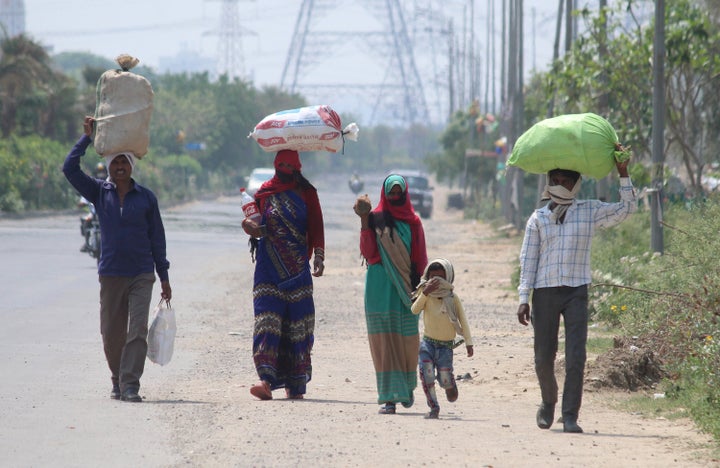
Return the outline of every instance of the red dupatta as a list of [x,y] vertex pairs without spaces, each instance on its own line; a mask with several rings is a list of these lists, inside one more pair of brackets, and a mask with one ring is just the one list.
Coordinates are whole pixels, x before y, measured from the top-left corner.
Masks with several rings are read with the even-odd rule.
[[410,259],[419,275],[424,270],[428,263],[424,230],[420,219],[413,209],[408,191],[408,186],[407,181],[403,178],[405,186],[403,193],[405,197],[405,201],[403,205],[399,206],[392,205],[386,197],[385,188],[385,184],[386,178],[382,185],[379,204],[372,211],[372,213],[381,216],[383,211],[389,212],[394,219],[405,222],[410,226],[411,232],[411,240]]

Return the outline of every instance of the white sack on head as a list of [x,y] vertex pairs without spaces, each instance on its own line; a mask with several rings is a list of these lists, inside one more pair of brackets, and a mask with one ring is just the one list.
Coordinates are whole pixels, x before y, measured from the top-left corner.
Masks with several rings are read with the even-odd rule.
[[94,146],[97,153],[103,156],[131,151],[139,160],[146,154],[149,143],[149,129],[153,106],[153,99],[154,95],[150,82],[145,78],[128,70],[139,63],[139,59],[126,55],[121,55],[116,60],[121,68],[116,70],[108,70],[98,79],[97,88],[95,118],[96,122]]
[[341,119],[337,113],[327,105],[312,106],[278,112],[267,116],[260,121],[248,136],[253,138],[265,152],[275,152],[286,149],[300,152],[325,151],[335,153],[343,149],[345,137],[356,142],[359,129],[356,123],[349,124],[344,130],[341,126]]

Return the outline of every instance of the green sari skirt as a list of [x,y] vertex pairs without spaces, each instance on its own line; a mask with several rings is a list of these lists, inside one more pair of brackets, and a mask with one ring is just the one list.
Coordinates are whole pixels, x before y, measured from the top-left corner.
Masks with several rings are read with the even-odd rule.
[[366,278],[365,297],[365,311],[370,349],[376,374],[376,379],[378,394],[378,404],[390,402],[412,404],[413,400],[412,394],[417,385],[417,373],[419,342],[418,325],[420,316],[412,314],[409,307],[405,305],[382,263],[369,265]]

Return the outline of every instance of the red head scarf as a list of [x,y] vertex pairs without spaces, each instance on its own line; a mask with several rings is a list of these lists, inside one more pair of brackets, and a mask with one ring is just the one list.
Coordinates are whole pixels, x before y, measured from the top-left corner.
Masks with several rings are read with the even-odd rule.
[[[282,182],[276,174],[269,180],[263,183],[255,195],[256,202],[260,208],[261,214],[265,209],[265,199],[271,195],[296,189],[307,206],[308,214],[308,229],[307,233],[308,245],[308,256],[310,256],[315,247],[324,248],[324,227],[322,213],[316,189],[312,186],[306,189],[302,189],[295,178],[287,183]],[[294,171],[300,173],[302,165],[297,151],[289,150],[281,150],[276,155],[274,162],[274,166],[277,172],[284,172],[279,166],[280,162],[285,162],[293,167]]]
[[293,150],[282,150],[276,153],[274,161],[274,166],[276,170],[276,174],[269,180],[263,183],[259,190],[256,192],[255,197],[258,202],[262,199],[270,195],[297,188],[297,183],[294,179],[286,183],[282,182],[277,176],[277,172],[291,174],[280,168],[280,163],[286,163],[292,166],[295,171],[300,172],[302,166],[300,160],[298,152]]
[[[387,177],[382,185],[379,204],[372,211],[372,213],[381,213],[384,211],[389,212],[394,219],[408,223],[411,230],[411,251],[410,253],[411,261],[415,266],[418,273],[422,272],[425,268],[428,261],[423,227],[420,219],[413,209],[408,191],[407,181],[402,177],[393,173]],[[393,186],[398,184],[402,187],[405,200],[404,204],[400,206],[392,205],[387,198],[387,194],[389,193]]]
[[301,171],[302,166],[300,160],[298,152],[293,150],[282,150],[277,153],[274,161],[274,165],[275,169],[281,172],[290,173],[286,170],[280,168],[280,163],[285,163],[291,166],[295,171]]

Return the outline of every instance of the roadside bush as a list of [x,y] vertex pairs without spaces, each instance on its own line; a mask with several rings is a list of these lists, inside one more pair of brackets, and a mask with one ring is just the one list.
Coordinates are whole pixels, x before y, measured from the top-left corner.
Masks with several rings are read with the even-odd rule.
[[24,212],[25,208],[25,204],[19,194],[16,190],[10,189],[12,190],[5,190],[3,194],[0,197],[0,211],[4,212],[13,213],[19,213]]
[[690,206],[689,210],[679,205],[670,207],[664,215],[664,254],[660,256],[646,253],[649,248],[649,226],[647,213],[639,213],[622,225],[598,235],[593,248],[594,283],[592,305],[596,318],[609,322],[620,328],[625,335],[644,337],[654,344],[654,351],[663,362],[670,378],[666,384],[670,395],[689,408],[698,425],[720,439],[720,327],[720,270],[715,255],[720,249],[720,238],[717,234],[717,221],[720,217],[720,204],[717,199],[710,199],[704,203]]
[[148,158],[142,161],[143,166],[137,177],[138,182],[150,188],[161,201],[173,203],[188,201],[196,196],[196,182],[203,172],[200,163],[187,154],[180,155],[168,155]]
[[23,137],[11,136],[10,138],[0,140],[0,207],[2,211],[18,213],[27,210],[68,208],[74,193],[62,173],[62,164],[68,149],[60,143],[36,136]]

